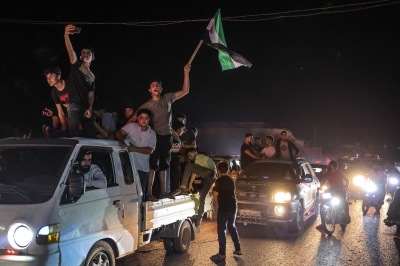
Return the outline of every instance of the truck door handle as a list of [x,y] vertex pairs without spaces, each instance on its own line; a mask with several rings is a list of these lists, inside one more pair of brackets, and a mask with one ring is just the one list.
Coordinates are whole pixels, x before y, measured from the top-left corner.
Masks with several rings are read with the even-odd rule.
[[113,203],[113,205],[120,205],[121,203],[121,201],[119,200],[115,200]]

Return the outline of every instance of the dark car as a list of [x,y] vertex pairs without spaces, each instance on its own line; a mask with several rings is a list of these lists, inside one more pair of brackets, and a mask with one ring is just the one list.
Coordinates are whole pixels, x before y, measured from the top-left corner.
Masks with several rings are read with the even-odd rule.
[[250,224],[273,225],[279,223],[286,223],[290,232],[298,232],[302,229],[306,220],[311,217],[317,217],[319,209],[318,198],[319,196],[318,191],[320,183],[311,166],[305,159],[297,159],[292,161],[276,160],[261,160],[253,163],[243,170],[236,181],[236,192],[238,203],[238,207],[237,222],[241,223]]

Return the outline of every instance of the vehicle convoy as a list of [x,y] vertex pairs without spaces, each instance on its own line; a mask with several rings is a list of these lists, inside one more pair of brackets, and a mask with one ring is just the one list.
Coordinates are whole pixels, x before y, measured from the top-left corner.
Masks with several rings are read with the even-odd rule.
[[364,182],[363,187],[364,191],[365,189],[365,195],[363,199],[362,205],[362,209],[363,215],[366,215],[370,207],[374,207],[376,211],[380,211],[382,205],[380,202],[378,190],[377,186],[369,179],[368,179]]
[[319,198],[318,190],[320,183],[311,166],[305,159],[297,159],[292,161],[276,160],[260,160],[253,163],[243,170],[236,181],[236,193],[238,205],[237,222],[247,224],[275,225],[279,224],[286,223],[290,232],[297,232],[303,229],[305,221],[311,217],[317,217],[319,208],[318,198]]
[[[77,138],[73,139],[12,139],[0,140],[0,155],[4,161],[0,174],[0,266],[13,265],[116,265],[115,259],[131,253],[155,239],[163,239],[165,250],[186,253],[194,236],[200,229],[194,225],[195,209],[197,197],[193,194],[186,196],[178,196],[174,199],[165,199],[154,202],[143,202],[140,181],[133,157],[126,149],[121,149],[116,141]],[[92,154],[92,164],[97,165],[107,178],[107,187],[102,189],[86,187],[87,183],[83,175],[77,171],[82,157],[89,152]],[[212,211],[212,200],[210,196],[206,197],[205,211]]]
[[322,196],[322,200],[320,208],[320,212],[321,220],[322,227],[326,234],[331,235],[333,234],[335,230],[336,224],[340,224],[341,227],[344,231],[349,221],[348,216],[345,210],[343,205],[346,204],[346,200],[348,203],[348,197],[345,192],[344,188],[337,188],[335,189],[330,189],[326,190]]

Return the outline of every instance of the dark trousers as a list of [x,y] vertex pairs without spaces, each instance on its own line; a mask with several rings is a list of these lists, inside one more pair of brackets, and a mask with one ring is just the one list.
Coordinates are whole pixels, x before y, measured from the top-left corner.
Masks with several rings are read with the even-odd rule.
[[236,252],[237,251],[241,250],[239,238],[236,226],[235,227],[236,213],[236,209],[234,212],[230,212],[226,213],[218,211],[217,218],[218,241],[219,243],[219,254],[221,255],[225,255],[226,253],[226,230],[228,227],[228,230],[230,234],[235,247]]
[[94,114],[89,118],[84,117],[84,114],[87,109],[82,105],[75,103],[69,103],[68,106],[67,110],[68,114],[68,129],[70,137],[79,137],[79,124],[80,122],[82,126],[85,133],[85,137],[88,138],[96,138],[96,133],[94,125]]
[[387,212],[388,218],[391,220],[396,220],[400,218],[399,216],[400,202],[400,188],[396,190],[393,200],[390,204]]
[[145,171],[138,170],[138,173],[141,184],[142,191],[143,195],[142,194],[143,200],[144,201],[145,201],[146,189],[147,184],[147,180],[148,172],[143,172]]
[[198,219],[201,221],[204,214],[205,198],[206,200],[207,195],[212,187],[215,181],[215,174],[212,170],[212,174],[209,175],[205,177],[203,177],[202,184],[203,182],[203,186],[200,192],[199,207],[197,215]]
[[384,185],[377,185],[377,191],[379,202],[382,206],[384,204],[384,200],[386,193],[386,189]]
[[181,181],[182,176],[181,171],[180,165],[179,158],[177,154],[173,154],[171,155],[170,170],[171,189],[171,191],[173,191],[179,189]]

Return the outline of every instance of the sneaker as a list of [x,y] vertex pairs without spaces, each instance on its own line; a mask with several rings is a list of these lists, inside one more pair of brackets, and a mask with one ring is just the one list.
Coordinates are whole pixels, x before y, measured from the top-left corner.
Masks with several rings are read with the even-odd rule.
[[317,230],[323,235],[325,235],[326,234],[323,228],[322,229],[322,225],[318,225],[316,228],[316,230]]
[[390,227],[396,224],[396,221],[395,220],[391,220],[388,218],[384,219],[383,222],[384,222],[386,226]]
[[197,219],[195,221],[195,225],[196,227],[200,227],[201,223],[201,220]]
[[172,196],[176,196],[180,195],[181,191],[182,190],[179,189],[175,190],[170,193],[168,194]]
[[218,253],[214,255],[209,258],[215,263],[218,264],[225,261],[226,257],[222,257],[218,254],[220,253]]

